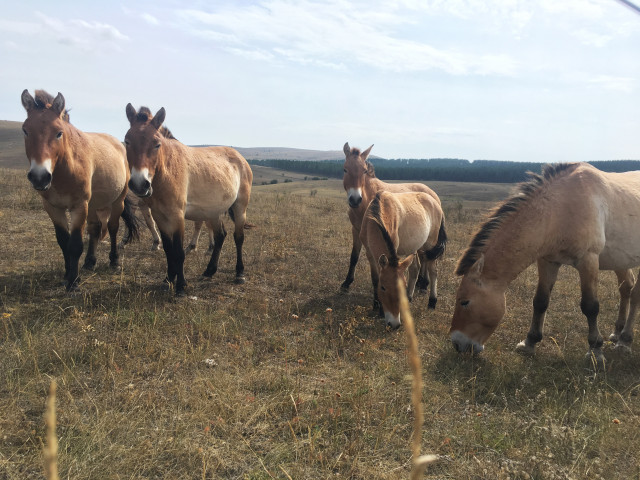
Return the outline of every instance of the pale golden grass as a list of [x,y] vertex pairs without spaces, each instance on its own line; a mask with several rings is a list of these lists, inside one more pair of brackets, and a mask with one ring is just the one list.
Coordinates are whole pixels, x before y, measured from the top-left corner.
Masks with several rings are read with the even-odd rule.
[[[109,270],[107,245],[99,245],[97,271],[83,274],[81,294],[68,296],[62,286],[63,263],[52,226],[22,172],[2,170],[0,237],[0,479],[41,478],[46,430],[42,419],[51,377],[57,380],[58,466],[61,478],[86,479],[214,478],[235,479],[387,479],[408,478],[411,471],[413,420],[405,332],[388,332],[371,313],[372,292],[366,258],[360,259],[351,293],[338,292],[348,266],[351,236],[341,181],[304,181],[254,188],[247,219],[259,227],[248,232],[245,240],[247,284],[235,286],[233,236],[227,236],[217,275],[209,282],[199,278],[207,263],[204,245],[186,258],[188,297],[177,300],[160,288],[166,267],[163,252],[150,252],[150,236],[125,249],[122,272]],[[426,297],[418,295],[411,304],[422,367],[424,423],[421,441],[423,450],[439,456],[423,476],[435,479],[525,479],[640,478],[636,457],[640,447],[640,355],[620,356],[606,345],[607,369],[595,372],[584,360],[587,327],[580,310],[577,274],[563,267],[553,293],[544,338],[535,357],[523,359],[513,349],[527,332],[536,280],[535,268],[524,271],[508,289],[506,317],[479,357],[459,356],[451,349],[448,332],[458,280],[453,274],[455,263],[497,191],[481,185],[448,185],[443,195],[450,243],[439,268],[439,297],[437,310],[428,311]],[[601,331],[608,335],[616,318],[618,296],[613,273],[603,272],[600,283]],[[473,192],[473,204],[467,205],[464,192]]]
[[46,430],[46,443],[43,448],[44,463],[45,469],[45,477],[49,480],[59,480],[57,459],[58,451],[58,442],[56,434],[56,391],[57,385],[55,380],[52,380],[50,386],[49,393],[46,404],[45,420]]

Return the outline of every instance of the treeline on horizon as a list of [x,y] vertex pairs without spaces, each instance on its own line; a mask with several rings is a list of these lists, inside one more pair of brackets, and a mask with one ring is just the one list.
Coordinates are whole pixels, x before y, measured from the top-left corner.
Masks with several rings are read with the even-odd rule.
[[[370,159],[374,166],[376,177],[383,180],[408,180],[503,183],[514,183],[526,180],[526,172],[540,173],[542,166],[549,162],[526,162],[483,160],[472,161],[461,159]],[[275,159],[262,159],[260,160],[249,160],[249,164],[263,166],[321,177],[343,178],[343,160],[310,161]],[[636,170],[640,170],[640,160],[607,160],[588,162],[600,170],[610,172],[622,172]]]

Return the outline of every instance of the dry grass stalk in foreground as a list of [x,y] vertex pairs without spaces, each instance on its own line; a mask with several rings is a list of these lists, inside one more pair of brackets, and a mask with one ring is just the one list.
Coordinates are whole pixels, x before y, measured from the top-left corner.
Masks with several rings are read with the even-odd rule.
[[46,431],[46,443],[44,447],[44,452],[45,475],[48,480],[59,480],[57,463],[58,443],[56,433],[56,412],[55,408],[57,384],[55,380],[52,380],[48,397],[47,397],[45,417]]
[[408,347],[408,359],[412,377],[412,403],[414,411],[414,422],[411,447],[412,453],[412,467],[410,478],[414,480],[422,477],[427,466],[437,460],[437,455],[426,455],[420,456],[421,444],[421,432],[424,419],[422,404],[422,372],[420,358],[418,351],[418,343],[413,320],[410,311],[408,300],[403,282],[399,279],[398,286],[400,297],[400,310],[404,325]]

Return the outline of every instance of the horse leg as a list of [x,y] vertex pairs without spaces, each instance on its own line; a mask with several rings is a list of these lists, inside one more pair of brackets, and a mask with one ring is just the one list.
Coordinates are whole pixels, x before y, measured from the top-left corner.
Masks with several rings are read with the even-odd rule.
[[183,247],[184,227],[184,220],[179,225],[177,230],[171,235],[166,234],[161,228],[160,234],[163,246],[167,259],[167,281],[174,286],[176,296],[184,295],[184,290],[187,285],[184,275],[184,262],[185,256]]
[[69,269],[67,279],[67,291],[76,289],[79,281],[78,272],[79,259],[83,251],[83,240],[82,236],[88,213],[88,202],[83,202],[78,206],[70,211],[70,237],[67,246],[67,252],[69,259]]
[[427,260],[423,263],[426,263],[427,273],[427,284],[430,285],[429,293],[428,308],[431,309],[435,309],[437,301],[437,260]]
[[246,222],[246,207],[236,201],[231,208],[233,212],[234,226],[234,240],[236,247],[236,271],[235,284],[241,284],[245,283],[244,269],[243,256],[244,230]]
[[117,234],[119,229],[120,217],[124,209],[124,199],[127,194],[123,194],[120,199],[116,200],[109,210],[109,214],[107,218],[105,218],[110,240],[110,255],[109,253],[110,265],[112,268],[116,268],[120,266],[119,255],[117,245]]
[[516,347],[516,351],[523,354],[533,354],[535,351],[535,347],[542,339],[542,333],[546,312],[548,308],[551,292],[556,281],[560,264],[546,261],[542,259],[538,259],[537,263],[538,275],[538,283],[535,295],[533,301],[533,313],[529,331],[525,340],[520,342]]
[[222,220],[219,216],[216,221],[212,221],[211,224],[214,231],[214,248],[208,265],[203,275],[210,278],[217,272],[218,262],[222,246],[227,234]]
[[356,265],[357,265],[362,247],[362,244],[359,237],[359,231],[352,225],[352,235],[353,239],[352,250],[350,258],[350,263],[349,268],[346,279],[344,281],[341,286],[341,290],[345,292],[347,291],[354,280],[354,276]]
[[[417,281],[417,286],[421,292],[426,292],[427,289],[430,283],[429,267],[429,263],[424,252],[419,253],[421,261],[421,265],[420,270]],[[435,302],[433,307],[429,306],[429,308],[435,308]]]
[[210,222],[207,222],[206,225],[207,225],[209,241],[209,246],[207,252],[208,253],[209,253],[213,252],[214,244],[214,233],[213,228]]
[[65,266],[65,271],[64,276],[65,284],[68,283],[69,267],[69,258],[67,248],[70,237],[68,226],[68,221],[65,210],[53,206],[43,199],[43,206],[53,223],[56,235],[57,242],[63,254]]
[[[633,339],[633,332],[635,320],[638,308],[640,305],[640,281],[637,281],[631,291],[630,309],[624,326],[621,331],[618,340],[617,338],[616,348],[622,349],[630,352]],[[616,331],[618,326],[616,323]],[[630,278],[633,278],[632,273]]]
[[609,340],[613,342],[618,342],[621,333],[626,323],[629,316],[629,309],[632,289],[634,288],[635,279],[632,270],[621,270],[619,271],[615,271],[618,281],[618,285],[620,296],[620,304],[617,321],[616,320],[614,332],[609,336]]
[[98,241],[100,237],[102,227],[101,226],[101,222],[95,214],[89,217],[87,224],[87,231],[89,235],[89,241],[87,250],[82,268],[89,271],[93,271],[96,264],[96,252]]
[[579,261],[576,267],[580,275],[581,291],[582,296],[580,305],[582,313],[586,316],[588,325],[588,341],[590,349],[586,357],[594,359],[599,367],[603,364],[604,358],[601,348],[603,344],[603,338],[599,331],[597,323],[597,317],[599,313],[599,303],[597,295],[599,263],[598,255],[594,253],[589,253]]
[[416,254],[412,263],[409,267],[408,271],[407,296],[408,300],[412,301],[414,293],[417,280],[421,269],[421,265],[420,260],[418,255]]
[[197,250],[197,245],[201,230],[204,221],[194,221],[194,232],[192,237],[188,245],[185,250],[185,255],[193,251]]
[[160,236],[156,227],[156,223],[153,218],[149,206],[140,201],[138,206],[143,217],[146,225],[152,236],[153,242],[150,250],[158,250],[160,245]]

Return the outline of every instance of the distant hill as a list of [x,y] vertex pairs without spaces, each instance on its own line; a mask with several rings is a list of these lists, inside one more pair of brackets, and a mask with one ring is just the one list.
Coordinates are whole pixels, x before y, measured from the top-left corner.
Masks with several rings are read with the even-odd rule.
[[[340,150],[323,151],[280,147],[253,147],[249,148],[239,147],[235,147],[246,159],[251,160],[280,159],[287,160],[315,161],[330,160],[344,160],[344,153]],[[27,162],[24,150],[24,146],[23,135],[21,129],[22,122],[0,120],[0,167],[9,168],[16,168],[23,169],[27,167]],[[372,155],[371,158],[378,158]]]
[[25,169],[28,165],[24,149],[24,145],[23,134],[21,130],[22,122],[0,120],[0,167]]

